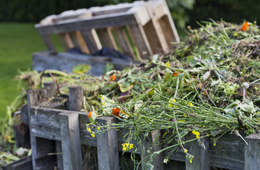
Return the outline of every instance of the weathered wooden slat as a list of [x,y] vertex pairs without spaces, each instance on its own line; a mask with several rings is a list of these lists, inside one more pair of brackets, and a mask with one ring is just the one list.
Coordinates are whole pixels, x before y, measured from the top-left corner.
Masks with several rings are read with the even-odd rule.
[[155,28],[155,24],[151,21],[149,21],[143,28],[145,32],[147,38],[151,47],[152,51],[154,54],[157,53],[163,53],[164,51],[164,50],[161,43],[159,39],[160,35],[158,34],[157,33]]
[[66,51],[74,47],[73,43],[68,33],[62,33],[58,34],[59,37],[63,46]]
[[88,132],[86,128],[86,124],[89,124],[90,122],[88,118],[87,119],[87,114],[79,114],[80,134],[80,138],[82,145],[95,146],[95,147],[97,146],[97,142],[96,138],[93,138],[89,132]]
[[83,53],[89,54],[90,52],[90,51],[87,46],[82,35],[80,31],[76,31],[76,35],[80,48]]
[[30,131],[29,126],[25,124],[22,122],[14,126],[14,131],[16,146],[18,147],[29,148],[27,149],[31,148],[30,141]]
[[256,134],[252,134],[246,137],[246,139],[248,143],[248,145],[245,144],[245,164],[244,169],[247,170],[259,170],[260,168],[260,133]]
[[115,33],[116,38],[121,49],[123,54],[132,58],[133,59],[135,59],[135,56],[130,43],[127,36],[125,31],[125,27],[117,27],[113,28],[113,29]]
[[116,49],[116,50],[118,49],[114,38],[111,31],[111,28],[106,28],[102,29],[96,29],[96,31],[103,47],[106,47],[112,49]]
[[84,40],[87,45],[88,49],[89,49],[90,53],[93,53],[99,49],[103,48],[102,47],[102,46],[98,38],[95,30],[93,29],[91,30],[81,30],[81,33]]
[[[98,163],[99,169],[100,170],[119,170],[119,160],[118,145],[118,141],[117,132],[115,129],[111,129],[103,133],[99,134],[96,136],[97,140],[97,147],[98,157],[99,165]],[[97,122],[102,125],[110,125],[115,122],[115,118],[111,117],[102,117],[98,119]]]
[[89,30],[94,28],[98,29],[101,28],[105,28],[113,26],[123,26],[128,24],[132,24],[136,23],[135,17],[133,13],[128,13],[126,14],[117,14],[106,16],[98,16],[94,18],[88,19],[78,19],[74,21],[66,22],[60,22],[59,24],[42,26],[42,25],[37,24],[35,27],[37,28],[40,35],[56,34],[60,33],[77,31],[78,30]]
[[210,165],[214,167],[231,169],[236,170],[242,170],[244,166],[244,144],[243,140],[239,137],[235,135],[223,135],[217,142],[215,147],[212,141],[210,144]]
[[45,82],[44,84],[44,88],[48,91],[45,93],[47,93],[46,97],[49,98],[55,96],[56,96],[57,92],[57,86],[55,81],[51,81],[53,82]]
[[81,86],[72,86],[74,87],[69,87],[69,110],[78,111],[80,111],[83,107],[83,99],[84,101],[83,94],[83,90]]
[[[199,170],[197,169],[204,170],[210,170],[210,166],[209,143],[209,139],[207,138],[202,138],[204,139],[200,139],[204,146],[199,145],[198,141],[195,141],[187,143],[187,146],[186,144],[189,153],[195,156],[191,163],[188,157],[186,159],[186,170]],[[192,137],[188,137],[190,138],[195,137],[194,134]]]
[[53,44],[49,35],[43,35],[41,36],[48,50],[52,52],[56,52],[56,50]]
[[55,141],[55,145],[57,156],[56,154],[57,162],[57,169],[59,170],[63,170],[64,169],[63,166],[62,154],[62,150],[61,141]]
[[138,49],[139,52],[142,59],[148,59],[152,55],[152,51],[149,43],[144,31],[143,27],[136,23],[131,25],[128,25],[128,30],[131,35],[132,38],[133,36],[133,40],[135,45]]
[[77,113],[60,113],[61,129],[61,140],[62,150],[63,164],[63,168],[69,170],[81,170],[82,168],[82,162],[80,136],[79,126],[78,115]]

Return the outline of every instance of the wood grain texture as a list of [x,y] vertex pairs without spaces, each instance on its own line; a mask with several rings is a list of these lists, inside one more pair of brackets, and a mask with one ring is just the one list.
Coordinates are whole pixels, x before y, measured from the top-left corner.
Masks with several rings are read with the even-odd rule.
[[61,127],[60,129],[61,133],[61,142],[62,150],[63,164],[63,168],[69,170],[81,170],[82,168],[82,156],[81,151],[80,132],[79,127],[78,114],[76,113],[60,113],[60,117]]
[[245,164],[244,169],[247,170],[247,169],[254,170],[259,170],[260,168],[260,134],[258,133],[259,134],[254,134],[250,135],[247,137],[246,138],[248,145],[245,144]]

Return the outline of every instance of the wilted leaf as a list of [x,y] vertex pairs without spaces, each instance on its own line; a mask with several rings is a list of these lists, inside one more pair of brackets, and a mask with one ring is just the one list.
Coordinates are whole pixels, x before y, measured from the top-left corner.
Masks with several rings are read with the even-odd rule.
[[83,65],[78,65],[73,67],[72,71],[74,72],[72,73],[83,74],[89,72],[91,68],[91,66],[86,64],[81,64]]
[[132,84],[126,87],[123,87],[123,85],[119,83],[118,84],[121,92],[125,92],[133,88],[134,85]]
[[186,62],[192,67],[193,67],[200,63],[199,61],[195,60],[193,56],[188,56]]
[[210,75],[210,72],[212,71],[208,71],[203,75],[202,79],[203,81],[207,80]]
[[210,86],[212,87],[218,84],[219,84],[220,80],[219,78],[218,80],[214,81],[212,81]]

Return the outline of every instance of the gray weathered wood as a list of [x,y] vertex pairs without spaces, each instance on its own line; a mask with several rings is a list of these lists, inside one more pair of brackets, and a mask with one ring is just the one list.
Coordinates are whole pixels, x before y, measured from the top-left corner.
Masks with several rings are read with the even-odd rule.
[[144,31],[143,27],[136,23],[134,24],[129,24],[129,26],[127,26],[131,29],[128,29],[129,32],[133,38],[135,45],[138,49],[139,52],[142,59],[147,59],[151,57],[152,53],[152,51],[149,43]]
[[99,45],[101,48],[101,45],[97,37],[96,39],[95,37],[96,36],[92,35],[97,33],[95,31],[87,30],[81,30],[81,33],[84,40],[91,54],[92,53],[93,53],[99,49]]
[[117,46],[114,38],[111,31],[111,28],[104,28],[102,29],[96,29],[96,31],[103,47],[105,47],[117,50],[118,48]]
[[107,16],[98,16],[94,18],[88,19],[77,19],[70,22],[60,22],[59,24],[42,26],[38,24],[36,27],[41,35],[55,34],[74,31],[87,29],[89,30],[93,28],[105,28],[113,26],[122,26],[133,23],[136,23],[135,18],[133,13],[127,13],[123,14],[115,14]]
[[53,82],[44,82],[44,87],[47,91],[47,95],[46,96],[47,98],[55,96],[57,91],[57,86],[55,81],[51,81]]
[[30,133],[29,126],[25,124],[22,122],[18,123],[20,124],[14,125],[14,131],[16,146],[18,147],[29,148],[27,149],[31,148],[30,141]]
[[[189,153],[193,155],[194,155],[194,159],[193,159],[191,164],[190,161],[188,157],[186,159],[186,170],[210,170],[210,163],[209,138],[202,138],[204,139],[200,139],[204,145],[204,147],[200,145],[199,144],[197,140],[192,142],[187,143],[186,145]],[[192,135],[191,138],[195,137],[195,136],[191,134]]]
[[56,52],[56,50],[53,44],[49,35],[42,35],[42,38],[48,50],[52,52]]
[[83,94],[83,90],[81,86],[72,86],[74,87],[69,87],[69,110],[78,111],[80,111],[83,107],[83,99],[84,101]]
[[[115,129],[111,129],[103,133],[99,134],[96,136],[97,140],[97,150],[98,154],[99,170],[119,170],[119,166],[118,139],[117,132]],[[115,118],[111,117],[102,117],[97,120],[97,121],[100,125],[101,124],[109,125],[115,122]]]
[[56,155],[57,161],[57,166],[58,170],[63,170],[63,166],[62,155],[62,150],[61,141],[55,141],[56,153],[58,154]]
[[123,54],[132,58],[133,59],[135,59],[134,53],[132,49],[131,45],[126,34],[126,33],[124,29],[126,28],[122,27],[116,27],[113,29],[117,40],[119,45],[121,49]]
[[63,168],[67,170],[81,170],[82,168],[82,156],[81,151],[80,134],[79,127],[78,114],[74,113],[60,113],[61,131],[61,140],[62,150],[63,164]]
[[248,145],[245,144],[245,165],[244,169],[247,170],[259,170],[260,168],[260,133],[256,134],[252,134],[246,137],[246,139],[248,143]]

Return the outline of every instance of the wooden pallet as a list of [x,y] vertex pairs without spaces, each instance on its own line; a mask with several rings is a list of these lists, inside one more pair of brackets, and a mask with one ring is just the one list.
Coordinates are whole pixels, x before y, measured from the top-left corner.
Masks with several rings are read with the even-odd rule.
[[[82,169],[82,165],[84,161],[82,158],[82,146],[89,146],[97,148],[98,169],[114,170],[119,169],[119,158],[122,151],[121,145],[126,141],[122,140],[128,131],[124,129],[118,131],[111,129],[102,134],[98,134],[93,138],[86,129],[86,124],[90,123],[87,117],[87,113],[81,112],[83,100],[83,92],[81,87],[73,87],[69,88],[69,95],[64,95],[55,100],[57,102],[50,102],[50,98],[56,96],[56,86],[54,82],[45,83],[45,88],[28,91],[28,112],[22,112],[21,117],[24,121],[29,122],[31,139],[32,153],[32,161],[33,169],[46,169],[52,167],[58,167],[58,169],[71,169],[75,170]],[[194,170],[200,169],[209,170],[210,166],[234,170],[238,170],[259,169],[260,161],[260,146],[259,142],[260,138],[260,134],[252,134],[246,138],[248,145],[243,142],[240,137],[233,135],[224,135],[218,142],[216,146],[207,138],[202,139],[206,149],[200,146],[197,141],[185,144],[185,148],[187,148],[191,154],[195,156],[192,165],[181,150],[172,154],[168,159],[171,160],[183,162],[187,170]],[[163,148],[159,145],[155,147],[151,147],[158,138],[162,132],[159,130],[155,130],[146,138],[144,138],[141,144],[147,148],[151,148],[152,153]],[[174,168],[178,169],[178,167],[172,167],[168,164],[163,164],[163,157],[168,153],[163,153],[154,158],[152,163],[156,169],[167,169],[166,166],[170,169]],[[102,117],[97,119],[98,124],[111,124],[117,120],[113,117]],[[140,146],[136,153],[141,154]],[[146,154],[140,156],[145,159]],[[194,138],[194,134],[188,138]],[[89,157],[95,157],[92,153]],[[142,168],[145,169],[144,163]]]
[[157,1],[147,1],[149,2],[139,1],[115,5],[111,5],[102,7],[95,7],[73,11],[68,11],[61,14],[48,16],[35,26],[42,38],[46,46],[49,51],[56,51],[50,37],[51,34],[57,34],[60,38],[65,50],[76,48],[87,54],[92,53],[103,47],[114,49],[119,51],[135,60],[149,59],[154,54],[167,52],[173,47],[172,42],[179,42],[179,38],[167,5],[164,0]]

